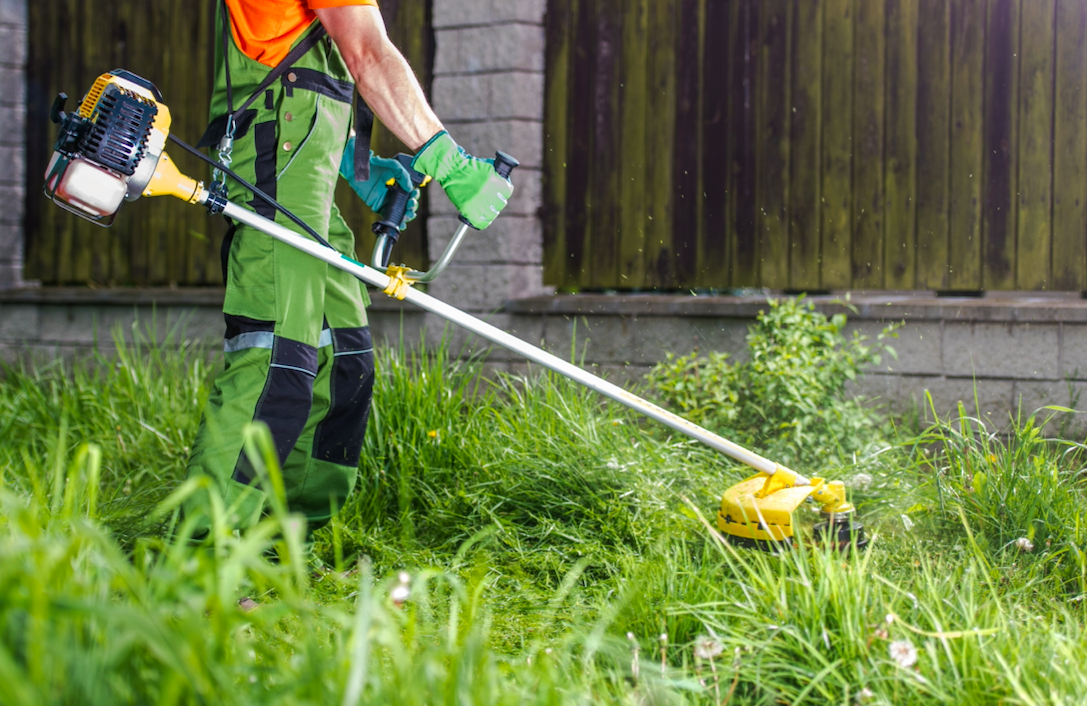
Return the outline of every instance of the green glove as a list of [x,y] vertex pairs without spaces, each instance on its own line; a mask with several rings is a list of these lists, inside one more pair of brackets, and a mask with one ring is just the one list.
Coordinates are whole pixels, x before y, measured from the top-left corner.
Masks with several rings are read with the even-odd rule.
[[464,152],[444,130],[431,138],[416,155],[411,166],[416,170],[436,179],[459,212],[475,228],[481,230],[489,226],[507,204],[514,188],[510,180],[498,175],[494,168],[493,160],[476,158]]
[[413,187],[409,173],[398,160],[379,157],[370,152],[370,174],[368,179],[361,181],[355,180],[354,161],[355,137],[351,137],[348,141],[341,160],[340,174],[363,201],[376,213],[380,213],[387,199],[389,188],[392,184],[397,184],[403,189],[411,194],[403,222],[398,226],[402,231],[407,223],[416,217],[418,206],[419,190]]

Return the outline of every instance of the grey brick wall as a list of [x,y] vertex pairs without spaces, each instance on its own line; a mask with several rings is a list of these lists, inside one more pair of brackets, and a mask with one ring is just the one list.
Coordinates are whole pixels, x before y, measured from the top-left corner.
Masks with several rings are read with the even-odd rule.
[[[542,232],[538,214],[542,204],[541,185],[544,85],[544,16],[547,0],[434,0],[433,11],[436,51],[432,97],[434,109],[454,139],[473,155],[491,158],[497,148],[510,153],[522,163],[513,176],[515,192],[510,204],[495,224],[483,232],[470,234],[450,266],[430,288],[430,293],[469,312],[485,314],[498,310],[509,299],[548,293],[542,282]],[[439,189],[430,188],[431,212],[428,228],[432,261],[439,257],[457,225],[455,210]]]
[[27,0],[0,0],[0,127],[0,196],[3,200],[3,207],[0,211],[0,288],[11,288],[25,285],[22,277],[24,250],[24,234],[23,229],[25,185],[25,151],[26,78],[27,36]]

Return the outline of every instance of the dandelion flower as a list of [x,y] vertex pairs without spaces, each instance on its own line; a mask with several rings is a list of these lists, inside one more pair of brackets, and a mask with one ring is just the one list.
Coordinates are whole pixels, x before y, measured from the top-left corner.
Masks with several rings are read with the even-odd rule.
[[697,658],[704,660],[711,660],[720,655],[724,650],[724,646],[716,639],[706,636],[700,636],[695,640],[694,647],[694,653]]
[[399,581],[398,585],[391,590],[390,594],[390,598],[395,605],[400,606],[407,600],[410,595],[410,575],[406,572],[400,572],[398,577]]
[[1023,552],[1030,552],[1035,548],[1031,540],[1025,537],[1022,537],[1016,540],[1015,544],[1018,549]]
[[432,439],[437,439],[438,435],[438,430],[430,430],[427,432],[427,436]]
[[904,668],[910,667],[916,664],[918,657],[917,650],[910,640],[905,639],[892,642],[889,646],[889,655],[898,665]]

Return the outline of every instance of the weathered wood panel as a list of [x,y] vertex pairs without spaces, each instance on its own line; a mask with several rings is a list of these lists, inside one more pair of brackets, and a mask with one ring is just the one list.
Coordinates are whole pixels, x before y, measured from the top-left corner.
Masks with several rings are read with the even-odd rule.
[[825,289],[847,288],[852,284],[853,169],[854,37],[854,0],[826,0],[824,21],[823,116],[822,192],[823,196],[822,284]]
[[[114,68],[126,68],[156,83],[172,112],[172,132],[190,144],[197,141],[208,123],[215,3],[208,0],[132,0],[116,3],[97,0],[53,0],[28,3],[29,23],[26,222],[27,242],[27,276],[48,284],[221,286],[220,248],[226,223],[176,199],[143,199],[124,205],[113,228],[102,229],[59,209],[42,196],[41,183],[57,132],[47,115],[54,96],[62,91],[70,95],[69,110],[98,75]],[[386,0],[382,5],[391,36],[417,71],[424,86],[429,86],[433,52],[428,0]],[[368,260],[373,240],[369,230],[374,218],[350,190],[343,187],[336,198],[357,236],[358,253]],[[420,217],[400,239],[396,258],[426,266],[425,234]],[[173,146],[167,150],[183,172],[206,180],[209,171],[203,162]],[[388,154],[403,150],[379,125],[374,136],[375,151]]]
[[1053,178],[1052,288],[1058,290],[1087,290],[1087,50],[1087,6],[1079,0],[1058,0],[1056,8],[1055,111],[1054,127]]
[[917,48],[918,30],[917,3],[906,0],[887,0],[887,57],[886,110],[885,215],[884,286],[888,289],[912,289],[916,280],[917,124],[916,98],[918,85]]
[[618,279],[613,286],[620,288],[640,285],[645,280],[646,194],[647,115],[644,107],[648,98],[647,61],[649,43],[648,22],[648,0],[629,0],[623,9],[622,42],[620,69],[623,73],[620,80],[619,117],[620,144],[618,176],[620,180],[618,210],[619,226]]
[[1016,285],[1025,289],[1048,289],[1052,287],[1050,268],[1052,228],[1052,160],[1054,105],[1053,96],[1053,70],[1055,0],[1030,0],[1022,5],[1021,30],[1019,114],[1020,123],[1019,144],[1020,159],[1018,189],[1019,205],[1017,227],[1016,270]]
[[[612,249],[623,253],[619,289],[766,288],[802,291],[852,288],[969,291],[984,289],[1087,289],[1087,17],[1081,1],[1061,0],[647,0],[569,11],[572,0],[552,0],[548,12],[564,12],[571,28],[552,20],[555,42],[574,35],[588,44],[565,64],[569,92],[605,71],[621,84],[619,126],[608,135],[619,155],[645,164],[645,210],[624,211],[636,190],[624,180],[618,192],[619,212],[609,233],[598,232],[608,220],[578,225],[588,202],[561,204],[563,253],[547,252],[548,262],[565,266],[547,280],[561,286],[584,286],[567,267],[609,269]],[[568,130],[565,180],[584,179],[584,194],[602,194],[608,174],[579,172],[575,145],[590,115],[572,106],[555,129]],[[617,71],[596,61],[598,36],[616,21],[602,15],[606,6],[622,25],[623,49]],[[630,148],[628,135],[640,133],[642,122],[630,114],[640,100],[637,81],[644,67],[647,90],[644,100],[645,152]],[[645,2],[646,41],[628,23],[639,16]],[[633,255],[644,251],[645,274],[639,279]],[[644,218],[645,229],[626,227]],[[549,234],[549,248],[561,241]]]
[[758,159],[759,281],[787,281],[789,274],[789,223],[788,212],[789,172],[789,119],[790,85],[789,78],[790,14],[787,0],[764,0],[760,18],[758,78]]
[[948,288],[950,148],[951,63],[950,7],[946,0],[919,0],[917,32],[917,69],[918,75],[916,105],[918,166],[917,174],[918,208],[916,238],[917,275],[913,286],[920,289],[944,290]]
[[884,212],[884,149],[885,53],[887,42],[884,2],[856,2],[855,43],[853,148],[854,152],[853,185],[854,197],[852,228],[852,286],[870,289],[883,288]]
[[802,292],[820,290],[821,205],[821,164],[822,72],[823,0],[793,3],[793,20],[791,70],[790,172],[789,178],[790,254],[789,288]]

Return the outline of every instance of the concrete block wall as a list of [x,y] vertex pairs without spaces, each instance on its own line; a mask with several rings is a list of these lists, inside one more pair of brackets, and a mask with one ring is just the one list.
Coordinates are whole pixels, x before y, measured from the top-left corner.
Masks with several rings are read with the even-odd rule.
[[[542,281],[542,230],[539,215],[542,204],[541,182],[543,149],[545,14],[546,0],[433,0],[433,14],[436,48],[432,101],[434,109],[454,139],[473,155],[492,158],[497,148],[511,154],[522,163],[512,176],[516,188],[510,203],[496,223],[484,231],[470,233],[449,268],[427,291],[437,297],[500,326],[509,325],[509,317],[498,313],[508,300],[552,292]],[[427,189],[431,205],[428,232],[431,262],[440,256],[458,225],[457,212],[439,188]],[[444,322],[428,317],[427,328],[435,333],[444,329]],[[471,337],[459,337],[458,342],[472,343]]]
[[[896,338],[888,339],[898,357],[885,356],[852,389],[900,413],[915,411],[928,418],[926,394],[939,416],[953,413],[961,400],[969,414],[989,420],[994,428],[1003,428],[1012,413],[1029,414],[1048,404],[1087,410],[1087,302],[1077,294],[994,293],[982,298],[943,298],[919,292],[906,294],[880,293],[852,297],[853,310],[836,303],[837,296],[812,297],[818,309],[829,315],[842,312],[849,318],[846,334],[860,333],[873,341],[888,324],[902,324]],[[633,295],[626,296],[580,295],[527,299],[511,302],[507,309],[513,324],[527,340],[543,340],[551,351],[568,359],[573,355],[620,384],[637,385],[649,369],[669,353],[685,355],[695,350],[728,352],[738,361],[747,358],[746,333],[761,309],[767,308],[764,298]],[[1062,419],[1073,434],[1087,433],[1087,414]]]
[[27,12],[27,0],[0,0],[0,202],[0,289],[23,286],[24,233],[23,229],[25,193],[25,158],[26,74],[28,25]]

